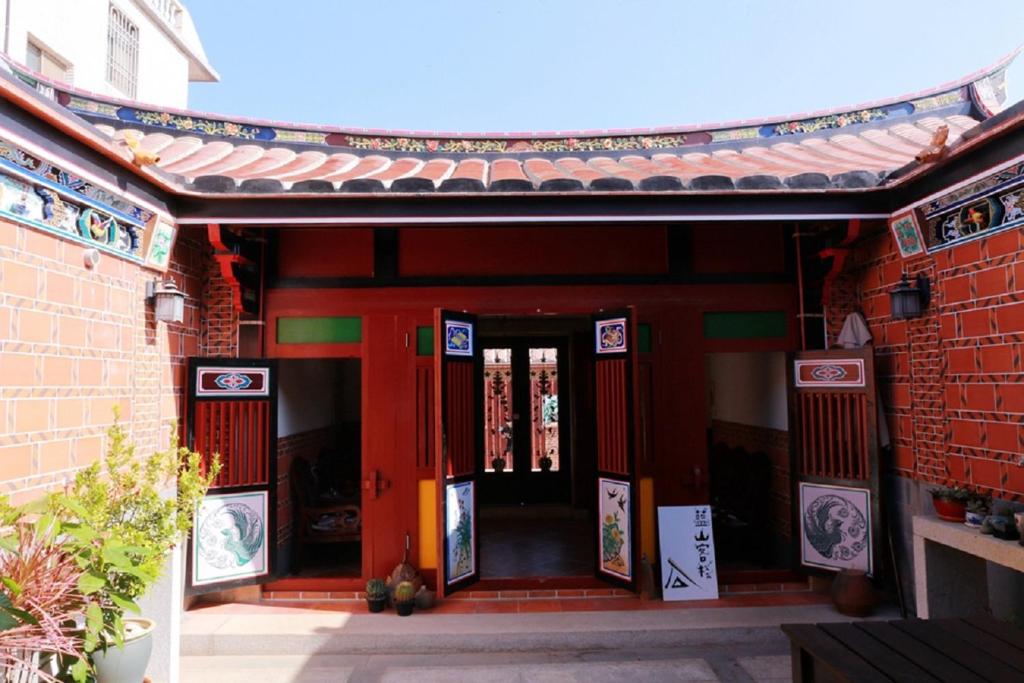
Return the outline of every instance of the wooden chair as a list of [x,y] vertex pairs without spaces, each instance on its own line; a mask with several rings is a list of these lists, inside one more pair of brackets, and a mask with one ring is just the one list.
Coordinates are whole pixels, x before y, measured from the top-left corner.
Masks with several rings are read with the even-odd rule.
[[305,563],[308,545],[314,545],[361,541],[361,510],[358,504],[340,499],[325,497],[323,487],[318,480],[315,469],[307,459],[297,456],[290,467],[291,490],[295,515],[295,537],[298,548],[297,565],[300,569]]

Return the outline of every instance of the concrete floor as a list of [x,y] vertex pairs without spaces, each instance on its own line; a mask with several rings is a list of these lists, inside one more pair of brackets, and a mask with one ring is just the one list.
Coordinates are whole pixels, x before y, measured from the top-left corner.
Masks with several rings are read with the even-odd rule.
[[[664,681],[744,683],[779,683],[790,680],[788,641],[778,628],[781,623],[848,621],[829,605],[704,608],[651,611],[567,612],[531,614],[442,614],[418,613],[407,619],[390,614],[369,615],[244,605],[233,605],[186,613],[183,626],[181,681],[191,683],[316,683],[339,682],[538,683]],[[877,618],[896,618],[893,610],[881,610]]]

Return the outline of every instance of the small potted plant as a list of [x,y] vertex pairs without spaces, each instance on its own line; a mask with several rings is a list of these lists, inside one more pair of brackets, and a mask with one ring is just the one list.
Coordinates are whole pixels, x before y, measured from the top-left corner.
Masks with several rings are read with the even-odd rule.
[[384,580],[377,578],[371,578],[366,585],[366,599],[369,612],[374,613],[378,613],[383,611],[387,602],[387,590]]
[[553,464],[552,459],[547,453],[540,458],[538,463],[540,468],[542,472],[549,472]]
[[504,458],[500,456],[494,456],[491,461],[491,465],[494,471],[500,473],[504,471],[505,466],[506,462]]
[[938,517],[943,520],[961,523],[965,521],[967,501],[971,494],[967,489],[957,486],[941,486],[930,489],[933,505]]
[[399,616],[408,616],[412,614],[414,608],[416,591],[412,583],[408,581],[403,581],[396,586],[394,593],[394,599],[396,611]]
[[969,497],[966,504],[965,525],[972,528],[980,528],[985,519],[989,515],[990,499],[987,495],[975,493]]

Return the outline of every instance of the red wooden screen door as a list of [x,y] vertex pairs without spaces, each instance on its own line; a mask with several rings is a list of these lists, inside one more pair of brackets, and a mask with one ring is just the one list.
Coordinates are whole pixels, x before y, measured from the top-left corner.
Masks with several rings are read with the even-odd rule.
[[857,349],[806,351],[795,354],[792,362],[791,431],[795,438],[796,522],[793,529],[799,529],[800,562],[805,566],[834,571],[845,568],[861,569],[869,573],[874,573],[880,537],[879,499],[880,487],[877,426],[877,408],[872,346]]
[[480,563],[477,524],[477,466],[482,446],[481,394],[482,390],[482,352],[477,339],[477,319],[473,315],[435,309],[435,452],[441,455],[437,458],[441,541],[438,545],[444,595],[478,580]]
[[636,430],[633,417],[637,414],[636,368],[637,340],[635,318],[632,308],[624,311],[598,314],[593,319],[593,342],[594,346],[597,468],[597,576],[635,591],[639,545],[635,520],[638,495],[635,484]]
[[188,547],[187,592],[194,594],[267,581],[273,574],[277,545],[276,512],[276,365],[274,361],[256,360],[191,358],[189,364],[189,403],[187,413],[187,444],[208,460],[217,454],[223,467],[196,513],[196,522]]

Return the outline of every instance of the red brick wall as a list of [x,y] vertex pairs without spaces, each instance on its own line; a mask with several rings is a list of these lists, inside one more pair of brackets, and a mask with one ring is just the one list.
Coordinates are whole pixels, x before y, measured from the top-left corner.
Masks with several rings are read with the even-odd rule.
[[772,506],[772,527],[785,538],[791,538],[791,493],[790,470],[790,445],[788,432],[769,428],[718,420],[712,420],[712,443],[722,443],[731,448],[741,448],[751,453],[760,452],[767,454],[772,464],[771,498]]
[[[893,461],[889,466],[901,475],[928,481],[950,480],[1017,500],[1024,498],[1024,468],[1018,463],[1024,451],[1024,230],[1015,228],[922,257],[902,262],[888,231],[867,240],[855,251],[843,280],[854,285],[856,300],[838,299],[829,311],[829,328],[837,330],[845,313],[859,303],[868,321],[876,347],[876,365],[893,441]],[[924,272],[932,282],[932,302],[925,317],[905,322],[890,321],[888,292],[897,284],[903,267],[912,275]]]
[[171,422],[179,417],[182,404],[186,358],[198,351],[200,313],[198,308],[207,260],[205,243],[184,233],[176,245],[169,274],[187,295],[184,324],[154,323],[152,309],[144,300],[146,283],[160,275],[106,253],[93,271],[83,267],[84,246],[17,224],[0,220],[0,470],[0,492],[13,494],[14,500],[24,500],[67,480],[79,469],[98,459],[105,448],[105,433],[113,419],[112,406],[120,405],[122,420],[143,453],[167,444]]

